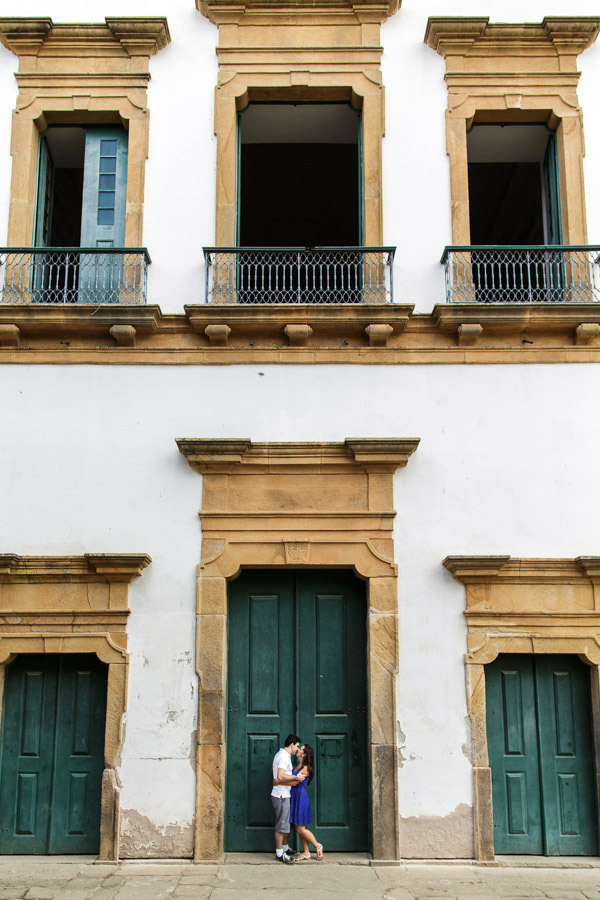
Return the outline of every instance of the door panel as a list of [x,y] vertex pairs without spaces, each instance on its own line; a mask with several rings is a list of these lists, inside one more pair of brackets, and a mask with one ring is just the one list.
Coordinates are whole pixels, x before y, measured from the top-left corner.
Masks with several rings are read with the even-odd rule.
[[495,852],[499,854],[543,854],[543,842],[541,818],[541,798],[538,771],[538,743],[535,707],[533,656],[517,656],[507,655],[486,666],[486,703],[488,747],[492,777]]
[[499,854],[508,853],[558,855],[594,855],[598,853],[596,795],[590,704],[589,672],[577,658],[566,656],[504,655],[486,667],[486,696],[488,747],[492,778],[495,852]]
[[365,850],[368,844],[367,823],[366,694],[366,624],[362,584],[351,573],[318,571],[298,572],[299,700],[297,712],[298,734],[315,748],[317,764],[316,792],[311,792],[314,822],[323,835],[323,841],[332,850]]
[[4,710],[2,722],[2,776],[0,782],[0,852],[12,854],[46,854],[50,809],[50,793],[53,757],[54,717],[57,677],[55,657],[40,656],[21,656],[6,668],[4,693]]
[[316,779],[309,789],[314,824],[330,850],[362,850],[367,848],[366,663],[364,590],[361,582],[346,572],[246,572],[230,585],[228,633],[228,725],[227,740],[226,845],[228,850],[273,850],[273,813],[270,799],[272,759],[289,732],[296,732],[315,749]]
[[72,853],[94,853],[99,845],[100,801],[102,774],[104,766],[104,741],[106,698],[106,668],[94,657],[75,657],[61,656],[59,664],[59,689],[57,697],[55,755],[52,814],[48,852],[53,854]]
[[103,766],[106,701],[106,666],[92,655],[22,655],[7,667],[2,724],[2,756],[0,788],[0,852],[24,854],[69,853],[96,853],[99,845],[100,795]]
[[244,575],[231,584],[229,601],[228,706],[226,812],[227,838],[230,847],[239,850],[273,849],[273,811],[270,796],[272,778],[270,767],[281,742],[293,728],[294,712],[294,641],[293,579],[287,573],[267,572]]
[[541,784],[544,799],[546,848],[546,855],[596,855],[598,851],[596,819],[596,792],[593,754],[590,703],[589,670],[576,658],[565,656],[541,656],[536,659],[537,693],[540,727]]

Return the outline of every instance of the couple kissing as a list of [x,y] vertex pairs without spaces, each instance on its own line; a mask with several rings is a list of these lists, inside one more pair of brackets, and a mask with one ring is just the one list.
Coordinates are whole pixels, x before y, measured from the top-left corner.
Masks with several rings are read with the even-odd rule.
[[[275,836],[276,858],[283,863],[310,861],[309,843],[315,847],[317,860],[323,860],[323,845],[319,843],[307,826],[311,823],[311,806],[307,788],[314,776],[314,751],[309,744],[301,745],[301,740],[297,735],[289,734],[284,745],[274,757],[272,768],[273,785],[271,797],[275,815]],[[295,855],[288,845],[290,825],[293,825],[301,841],[303,852]],[[299,759],[296,768],[292,767],[292,755]]]

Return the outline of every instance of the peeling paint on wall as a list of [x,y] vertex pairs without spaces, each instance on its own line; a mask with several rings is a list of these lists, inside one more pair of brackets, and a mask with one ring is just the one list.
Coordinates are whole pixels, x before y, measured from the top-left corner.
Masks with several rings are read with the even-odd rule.
[[193,845],[194,831],[192,825],[175,825],[157,826],[147,817],[134,810],[121,810],[121,832],[119,850],[120,858],[188,858],[193,856]]
[[440,817],[430,816],[399,818],[399,829],[400,857],[405,858],[423,859],[444,858],[472,858],[474,853],[473,813],[472,806],[462,803],[450,815]]

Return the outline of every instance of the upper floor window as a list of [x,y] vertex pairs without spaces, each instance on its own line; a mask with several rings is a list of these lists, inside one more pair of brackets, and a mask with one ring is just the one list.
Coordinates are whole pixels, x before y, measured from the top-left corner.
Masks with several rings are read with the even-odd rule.
[[560,198],[556,145],[556,134],[543,124],[515,124],[499,125],[475,124],[467,134],[467,143],[470,243],[474,245],[528,245],[561,244],[561,233]]
[[125,243],[125,223],[128,143],[127,133],[122,127],[88,126],[51,126],[40,136],[39,145],[36,207],[34,222],[34,247],[69,247],[102,248],[123,247]]
[[[149,58],[170,41],[166,19],[157,17],[121,18],[107,18],[103,24],[54,24],[50,18],[0,18],[0,41],[19,57],[18,93],[11,138],[12,172],[8,228],[9,249],[5,251],[0,288],[2,303],[110,303],[129,304],[145,302],[148,255],[143,247],[143,206],[149,123],[146,88],[149,77]],[[52,246],[71,250],[45,251]]]
[[355,246],[362,241],[360,165],[360,112],[349,105],[337,103],[269,104],[252,103],[239,115],[238,204],[238,245],[243,246],[286,247]]
[[429,18],[425,41],[445,58],[448,105],[446,116],[446,143],[450,164],[452,245],[444,250],[447,300],[471,302],[544,302],[585,301],[593,299],[598,272],[597,248],[588,247],[582,161],[584,153],[582,112],[577,98],[577,56],[596,39],[600,26],[598,18],[575,17],[547,17],[540,23],[491,23],[484,17]]

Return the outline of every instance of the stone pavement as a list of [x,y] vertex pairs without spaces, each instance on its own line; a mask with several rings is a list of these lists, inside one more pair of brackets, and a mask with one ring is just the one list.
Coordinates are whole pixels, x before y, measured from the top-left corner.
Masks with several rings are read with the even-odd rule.
[[535,898],[550,900],[600,900],[600,865],[598,859],[570,861],[528,860],[526,868],[519,858],[499,866],[409,863],[396,866],[370,866],[366,857],[333,854],[323,863],[312,862],[285,866],[264,855],[231,855],[224,865],[192,865],[186,862],[95,864],[91,858],[57,857],[0,857],[0,900],[185,900],[317,900],[349,898],[353,900],[520,900]]

